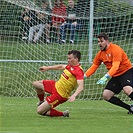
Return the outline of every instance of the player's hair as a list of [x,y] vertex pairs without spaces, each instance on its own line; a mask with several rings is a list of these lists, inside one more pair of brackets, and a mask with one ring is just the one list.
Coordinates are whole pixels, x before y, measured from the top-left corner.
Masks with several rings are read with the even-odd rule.
[[68,55],[73,54],[74,56],[74,58],[78,58],[78,60],[79,62],[81,58],[81,54],[80,51],[76,50],[72,50],[68,52]]
[[104,40],[108,40],[108,35],[105,33],[101,33],[96,37],[99,38],[104,38]]

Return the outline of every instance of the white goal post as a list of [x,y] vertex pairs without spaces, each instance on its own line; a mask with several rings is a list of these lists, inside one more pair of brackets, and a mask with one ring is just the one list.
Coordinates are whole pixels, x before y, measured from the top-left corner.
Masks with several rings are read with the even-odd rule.
[[[99,48],[97,44],[97,35],[101,32],[105,32],[109,35],[110,41],[119,45],[124,49],[133,64],[133,1],[131,0],[78,0],[74,0],[77,7],[76,13],[76,17],[81,23],[81,27],[76,29],[74,35],[74,44],[69,43],[70,37],[70,32],[72,31],[66,29],[66,41],[64,44],[57,42],[58,35],[56,29],[52,25],[52,16],[61,18],[70,19],[69,16],[65,16],[54,14],[52,11],[54,4],[55,0],[45,0],[48,5],[48,10],[44,10],[41,6],[42,0],[1,0],[0,3],[0,96],[25,97],[36,97],[35,91],[31,83],[36,80],[47,79],[53,79],[58,80],[58,79],[62,71],[50,71],[43,73],[39,72],[38,68],[43,65],[52,65],[62,63],[67,63],[67,52],[73,49],[80,50],[82,54],[81,63],[85,72],[90,66],[96,53],[98,52]],[[27,38],[24,38],[26,33],[24,33],[24,23],[22,19],[22,14],[25,8],[37,12],[46,14],[45,18],[50,26],[50,33],[48,34],[48,29],[45,27],[42,34],[37,43],[28,42]],[[104,65],[101,65],[95,74],[94,74],[89,78],[85,80],[85,88],[83,92],[76,99],[83,99],[98,100],[102,99],[102,92],[104,88],[104,85],[96,85],[96,81],[102,77],[107,71]],[[122,91],[119,97],[123,100],[130,100]],[[67,7],[67,0],[63,0],[65,6]],[[50,40],[50,43],[47,43],[47,36]],[[34,35],[37,36],[38,34],[38,29]],[[59,33],[60,37],[61,35],[60,31]]]

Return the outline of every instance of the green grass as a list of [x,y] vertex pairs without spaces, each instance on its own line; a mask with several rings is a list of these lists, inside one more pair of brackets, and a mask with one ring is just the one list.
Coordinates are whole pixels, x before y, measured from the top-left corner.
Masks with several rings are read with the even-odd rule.
[[112,105],[109,103],[102,100],[98,101],[98,100],[94,101],[88,100],[78,100],[72,103],[68,102],[64,103],[56,108],[62,111],[68,109],[70,110],[70,117],[66,118],[62,117],[49,117],[41,116],[36,113],[36,107],[37,109],[36,103],[39,99],[31,98],[11,98],[1,97],[1,101],[0,106],[1,104],[0,115],[1,133],[132,133],[133,131],[133,116],[127,114],[127,111],[119,107]]

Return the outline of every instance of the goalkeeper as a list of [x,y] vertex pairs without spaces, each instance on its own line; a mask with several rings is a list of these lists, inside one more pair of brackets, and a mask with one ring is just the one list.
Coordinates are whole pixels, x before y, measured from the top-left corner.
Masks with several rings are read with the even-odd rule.
[[[81,53],[80,52],[76,50],[73,50],[68,52],[68,64],[66,65],[61,65],[47,66],[43,66],[38,69],[42,72],[44,72],[48,70],[64,70],[59,80],[55,82],[54,80],[47,80],[35,81],[34,80],[33,85],[36,89],[37,94],[40,101],[37,109],[37,113],[41,115],[54,117],[55,116],[60,116],[69,117],[69,111],[67,110],[63,112],[56,110],[55,107],[67,101],[68,100],[71,102],[75,101],[77,94],[78,96],[83,89],[84,85],[84,73],[79,62],[81,57]],[[46,97],[46,100],[44,101],[45,92],[50,93],[51,95]],[[71,93],[76,87],[77,86],[78,86],[75,92],[71,95]]]
[[104,91],[103,92],[103,99],[113,104],[121,107],[127,109],[129,114],[133,114],[133,105],[129,105],[125,103],[118,98],[113,95],[118,94],[123,90],[125,94],[133,100],[133,70],[132,65],[129,59],[123,49],[117,45],[110,42],[109,43],[108,36],[104,33],[100,33],[98,36],[98,44],[100,48],[100,50],[95,57],[92,66],[85,72],[84,77],[90,77],[97,69],[101,64],[103,62],[108,70],[108,72],[99,80],[98,80],[96,84],[105,84],[108,79],[110,78],[110,79],[105,87]]

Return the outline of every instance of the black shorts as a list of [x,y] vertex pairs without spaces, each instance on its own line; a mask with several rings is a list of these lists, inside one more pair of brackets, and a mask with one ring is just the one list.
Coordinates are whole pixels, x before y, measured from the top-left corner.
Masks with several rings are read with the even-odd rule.
[[129,85],[127,86],[132,86],[133,88],[133,68],[131,69],[130,69],[123,74],[119,76],[115,77],[112,77],[107,84],[105,88],[106,89],[110,90],[116,94],[119,94],[123,88],[123,87]]

